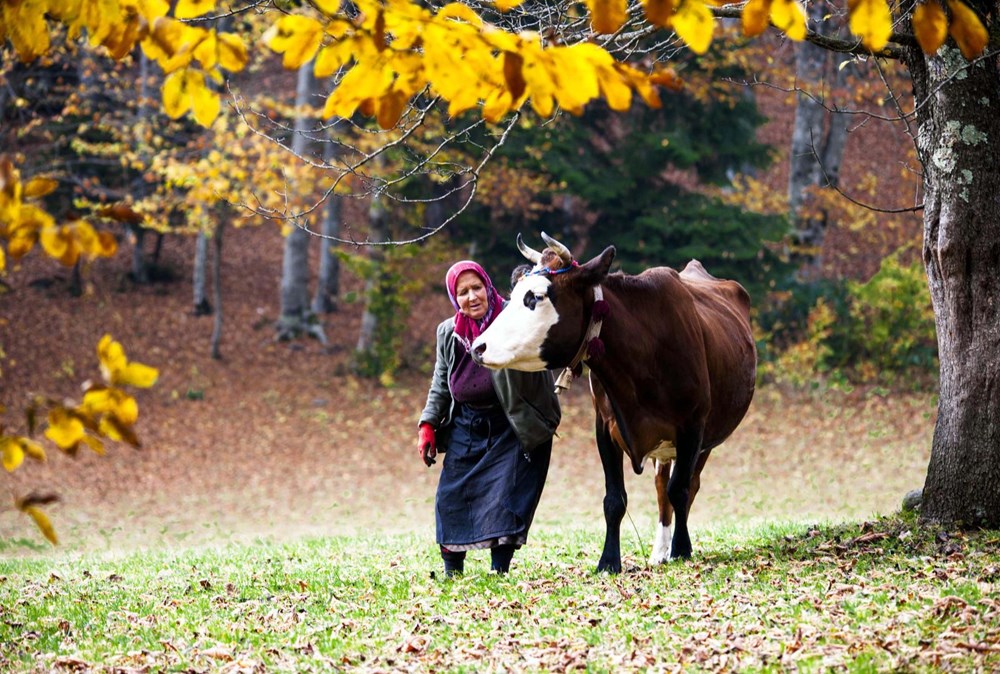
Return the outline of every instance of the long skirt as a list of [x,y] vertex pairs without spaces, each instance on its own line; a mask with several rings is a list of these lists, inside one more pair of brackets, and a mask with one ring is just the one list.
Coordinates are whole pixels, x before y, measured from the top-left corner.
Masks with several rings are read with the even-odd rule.
[[454,550],[471,549],[509,543],[519,545],[524,543],[544,486],[551,455],[551,440],[532,450],[529,457],[525,457],[521,444],[501,407],[497,406],[487,409],[476,409],[466,405],[458,405],[449,436],[436,497],[436,523],[438,544]]

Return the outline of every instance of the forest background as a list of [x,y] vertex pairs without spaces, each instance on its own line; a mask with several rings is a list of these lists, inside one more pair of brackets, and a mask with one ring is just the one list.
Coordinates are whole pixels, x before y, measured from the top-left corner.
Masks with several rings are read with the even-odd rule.
[[[760,393],[749,418],[708,486],[693,516],[726,522],[758,517],[852,518],[895,508],[904,490],[918,486],[928,457],[937,364],[930,302],[920,261],[919,176],[910,128],[883,113],[907,102],[899,74],[875,61],[825,59],[814,82],[803,82],[794,45],[776,35],[730,50],[735,33],[717,42],[704,57],[678,55],[679,80],[656,111],[637,104],[625,115],[592,105],[581,119],[524,120],[482,172],[474,201],[459,174],[423,172],[386,190],[375,172],[347,174],[328,201],[295,221],[270,216],[277,203],[300,197],[304,206],[330,188],[319,173],[289,163],[288,149],[318,165],[338,146],[318,143],[339,132],[351,138],[339,151],[372,151],[378,131],[359,120],[332,129],[316,122],[322,101],[309,77],[261,59],[227,83],[229,103],[209,129],[164,115],[149,101],[164,79],[143,56],[114,63],[78,50],[27,64],[3,58],[2,142],[23,175],[56,180],[44,203],[53,214],[85,214],[116,241],[112,257],[66,257],[64,266],[36,253],[12,261],[0,296],[3,358],[0,401],[12,415],[31,393],[79,397],[79,382],[97,374],[96,342],[109,331],[133,357],[161,370],[156,387],[139,393],[141,450],[101,457],[87,449],[15,470],[6,481],[13,501],[56,491],[62,503],[49,507],[67,545],[83,548],[213,540],[224,537],[427,527],[435,475],[418,464],[411,437],[432,364],[433,328],[450,311],[440,283],[449,262],[465,256],[482,260],[501,287],[517,256],[513,237],[546,231],[567,243],[581,260],[613,243],[625,271],[700,258],[712,273],[742,281],[752,293],[760,359]],[[551,507],[549,521],[599,519],[600,468],[590,443],[589,401],[580,385],[570,393],[560,442],[566,445],[547,497],[575,508]],[[37,549],[37,536],[14,508],[0,512],[0,541],[8,551]],[[405,239],[412,230],[433,231],[457,212],[461,214],[424,242],[396,247],[326,245],[296,225],[357,242]],[[851,482],[873,471],[892,476],[868,499],[852,496]],[[809,103],[821,101],[819,121],[804,147],[792,139]],[[840,151],[834,170],[802,180],[797,166]],[[781,475],[803,487],[788,494],[761,494],[758,480]],[[387,151],[378,163],[388,176],[404,158]],[[849,473],[842,484],[826,482],[830,463]],[[309,263],[288,264],[295,236]],[[462,137],[472,148],[485,145],[475,129]],[[468,156],[460,143],[449,158],[457,164]],[[635,517],[649,517],[651,512],[639,497]],[[211,289],[213,259],[221,285]]]

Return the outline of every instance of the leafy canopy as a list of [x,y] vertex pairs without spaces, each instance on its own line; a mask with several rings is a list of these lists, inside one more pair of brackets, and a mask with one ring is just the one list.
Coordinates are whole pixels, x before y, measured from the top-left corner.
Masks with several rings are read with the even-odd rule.
[[[282,55],[286,68],[297,68],[311,61],[317,78],[345,73],[326,100],[324,117],[350,117],[356,110],[375,117],[382,128],[392,128],[413,98],[426,90],[446,101],[451,116],[479,106],[486,120],[497,121],[510,111],[521,109],[528,100],[538,114],[549,117],[556,105],[576,115],[593,99],[604,99],[612,110],[625,111],[636,93],[652,108],[660,105],[655,85],[676,83],[674,73],[662,67],[639,68],[617,61],[610,51],[593,40],[562,45],[556,38],[531,31],[514,32],[487,22],[467,5],[454,2],[434,10],[412,0],[317,0],[280,16],[265,34],[267,47]],[[172,11],[166,0],[34,0],[0,3],[0,41],[9,41],[23,61],[36,59],[50,50],[52,22],[65,25],[71,38],[86,34],[91,45],[103,45],[114,59],[124,58],[137,43],[167,74],[162,90],[163,107],[174,118],[190,112],[201,125],[209,126],[220,111],[219,92],[209,83],[222,81],[222,71],[239,72],[248,61],[247,46],[239,35],[206,27],[220,5],[212,0],[180,0]],[[924,0],[912,15],[913,32],[922,49],[932,54],[951,36],[968,60],[983,52],[989,36],[978,15],[960,0]],[[642,0],[645,21],[651,26],[671,30],[693,51],[704,54],[714,37],[713,9],[735,4],[724,0]],[[808,36],[803,6],[793,0],[749,0],[740,12],[745,35],[758,35],[771,24],[796,41]],[[893,18],[887,0],[847,0],[851,30],[868,50],[879,53],[893,37]],[[629,26],[628,0],[586,0],[592,32],[602,35],[618,34]],[[516,8],[526,0],[498,0],[493,6],[502,13]]]

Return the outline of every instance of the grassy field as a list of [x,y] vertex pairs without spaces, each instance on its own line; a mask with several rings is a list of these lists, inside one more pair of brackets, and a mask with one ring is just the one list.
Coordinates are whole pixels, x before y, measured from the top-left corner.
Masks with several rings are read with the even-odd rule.
[[600,542],[591,532],[545,533],[517,554],[509,576],[489,575],[486,555],[471,553],[465,577],[444,580],[437,571],[439,561],[417,535],[307,539],[285,544],[264,542],[169,552],[140,552],[114,558],[92,554],[0,561],[0,671],[218,671],[222,672],[307,671],[769,671],[990,671],[1000,668],[1000,537],[995,531],[961,535],[918,526],[911,518],[896,516],[859,524],[812,527],[801,525],[701,529],[692,561],[651,568],[626,545],[625,572],[617,577],[594,573]]

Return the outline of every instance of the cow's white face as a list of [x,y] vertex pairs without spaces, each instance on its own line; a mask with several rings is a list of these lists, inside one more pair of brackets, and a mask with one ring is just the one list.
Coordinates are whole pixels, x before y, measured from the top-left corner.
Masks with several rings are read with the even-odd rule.
[[507,368],[524,371],[541,371],[549,367],[542,357],[542,346],[551,327],[558,323],[559,315],[551,300],[549,292],[551,281],[545,276],[525,276],[514,288],[508,305],[485,331],[473,342],[472,349],[473,357],[481,364],[493,369]]

